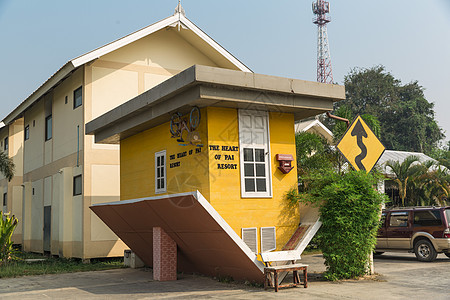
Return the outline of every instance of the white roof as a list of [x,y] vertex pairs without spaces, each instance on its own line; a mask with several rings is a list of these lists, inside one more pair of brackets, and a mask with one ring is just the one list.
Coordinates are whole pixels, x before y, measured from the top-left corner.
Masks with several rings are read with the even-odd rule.
[[158,22],[137,31],[108,44],[77,57],[69,61],[56,72],[6,117],[2,120],[7,125],[22,114],[24,110],[36,101],[53,87],[71,74],[77,68],[91,61],[140,39],[164,28],[170,26],[179,26],[184,29],[188,29],[217,52],[228,61],[230,62],[240,70],[246,72],[253,72],[225,49],[216,42],[193,23],[185,17],[181,11],[176,11],[175,14]]
[[333,133],[324,125],[323,125],[319,120],[316,119],[312,120],[302,121],[295,124],[295,132],[307,132],[307,131],[316,133],[321,135],[329,141],[333,141]]
[[378,164],[382,165],[386,163],[388,160],[397,161],[401,163],[409,156],[413,156],[413,155],[418,157],[420,162],[433,161],[437,161],[432,158],[428,156],[423,153],[415,152],[399,151],[389,150],[385,150],[385,151],[378,161]]
[[383,154],[380,158],[377,163],[377,165],[381,166],[384,171],[385,174],[388,175],[393,174],[391,169],[390,168],[386,168],[386,162],[390,160],[395,161],[399,161],[397,162],[402,163],[406,158],[410,156],[414,156],[418,157],[420,162],[423,163],[427,161],[432,161],[436,162],[436,160],[428,156],[423,153],[415,152],[399,151],[389,150],[385,150]]

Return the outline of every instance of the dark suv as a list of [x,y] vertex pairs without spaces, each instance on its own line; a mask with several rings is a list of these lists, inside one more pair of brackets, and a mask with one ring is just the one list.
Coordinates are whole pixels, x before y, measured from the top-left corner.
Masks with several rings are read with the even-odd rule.
[[431,261],[435,260],[438,253],[443,253],[450,258],[450,207],[412,207],[410,208],[383,210],[381,220],[381,226],[378,232],[375,254],[381,254],[385,251],[403,251],[414,252],[418,260],[423,261]]

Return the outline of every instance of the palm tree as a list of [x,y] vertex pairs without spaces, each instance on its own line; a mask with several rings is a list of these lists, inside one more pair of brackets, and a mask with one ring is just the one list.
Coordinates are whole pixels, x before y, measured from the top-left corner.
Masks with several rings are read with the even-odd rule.
[[390,160],[386,162],[386,166],[390,167],[394,175],[393,179],[397,184],[399,191],[399,195],[402,202],[402,206],[405,206],[405,201],[407,194],[408,182],[413,179],[418,173],[420,169],[420,165],[414,165],[414,163],[419,161],[419,157],[411,155],[407,157],[401,164],[397,161]]
[[[421,188],[423,192],[424,196],[422,202],[428,205],[432,205],[436,204],[438,205],[445,206],[446,202],[450,193],[450,175],[448,169],[438,164],[434,164],[430,166],[424,174],[420,176],[421,178]],[[429,164],[425,166],[426,168]]]
[[8,180],[9,181],[13,178],[15,169],[15,166],[11,158],[9,158],[6,152],[4,152],[0,151],[0,171]]

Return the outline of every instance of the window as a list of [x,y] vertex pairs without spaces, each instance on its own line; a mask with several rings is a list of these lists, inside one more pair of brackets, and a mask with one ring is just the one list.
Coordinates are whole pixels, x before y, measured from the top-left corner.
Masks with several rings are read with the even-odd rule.
[[415,211],[414,214],[414,226],[431,226],[442,225],[441,217],[440,212],[439,210],[426,210],[424,211]]
[[166,150],[155,153],[155,193],[161,193],[166,192]]
[[252,252],[257,253],[258,251],[257,232],[257,228],[242,228],[241,231],[242,229],[241,235],[242,233],[242,239],[247,246],[249,247]]
[[80,87],[75,90],[74,89],[73,98],[73,107],[74,109],[82,105],[82,87]]
[[46,141],[51,139],[52,137],[52,115],[49,115],[45,120],[45,139]]
[[266,112],[239,110],[239,131],[240,147],[241,179],[241,193],[242,197],[271,197],[270,162],[268,132],[268,116]]
[[392,212],[390,216],[390,226],[397,227],[407,227],[408,225],[408,212]]
[[24,133],[24,140],[28,140],[29,139],[30,129],[29,125],[28,124],[25,128]]
[[271,251],[276,249],[276,231],[275,227],[262,227],[260,228],[261,234],[260,232],[261,244],[261,252],[266,252]]
[[8,151],[8,146],[9,148],[8,142],[8,138],[7,136],[4,140],[4,151]]
[[73,178],[73,196],[81,195],[82,193],[82,175],[78,175]]
[[7,193],[4,193],[3,196],[3,206],[6,207],[7,205]]

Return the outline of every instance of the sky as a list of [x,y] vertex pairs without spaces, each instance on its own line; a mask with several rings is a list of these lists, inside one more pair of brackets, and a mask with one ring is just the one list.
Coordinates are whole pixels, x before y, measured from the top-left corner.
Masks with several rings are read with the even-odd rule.
[[[173,14],[179,0],[82,0],[72,1],[50,0],[0,0],[0,120],[5,117],[62,66],[69,60],[160,20]],[[427,100],[435,104],[436,119],[450,141],[450,33],[450,0],[379,0],[373,1],[351,0],[329,0],[331,7],[330,17],[332,21],[327,25],[334,81],[343,85],[345,75],[355,68],[368,68],[383,64],[390,73],[405,84],[416,80],[424,87]],[[317,26],[312,23],[311,0],[222,0],[183,0],[182,4],[189,19],[256,73],[316,81]]]

